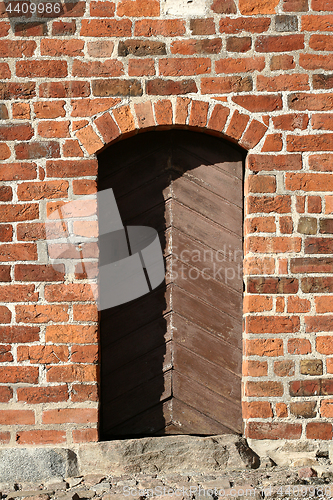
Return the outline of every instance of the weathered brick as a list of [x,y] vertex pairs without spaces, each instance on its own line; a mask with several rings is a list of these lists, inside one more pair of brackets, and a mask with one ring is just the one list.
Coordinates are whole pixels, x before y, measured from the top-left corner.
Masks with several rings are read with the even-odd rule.
[[249,422],[246,427],[245,434],[246,437],[256,439],[299,439],[301,435],[302,431],[302,425],[298,424],[281,422],[274,422],[270,423],[266,422]]
[[261,277],[259,278],[249,278],[247,288],[248,293],[273,294],[292,294],[297,293],[299,286],[298,280],[294,278],[274,277]]
[[137,80],[132,79],[128,80],[114,78],[107,80],[92,80],[92,89],[93,95],[98,97],[115,96],[135,96],[142,95],[142,90],[141,83]]
[[308,401],[306,402],[291,402],[290,405],[290,413],[298,418],[312,418],[316,417],[316,402],[312,401]]
[[300,373],[303,375],[309,375],[313,376],[318,375],[322,375],[323,373],[323,364],[322,360],[318,359],[304,359],[300,361]]

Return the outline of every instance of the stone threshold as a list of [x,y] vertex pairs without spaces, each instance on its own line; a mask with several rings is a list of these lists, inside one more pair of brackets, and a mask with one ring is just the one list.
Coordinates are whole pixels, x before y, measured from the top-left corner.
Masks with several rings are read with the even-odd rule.
[[32,482],[97,474],[118,476],[126,474],[180,474],[184,475],[215,474],[225,471],[255,469],[275,466],[314,466],[320,475],[325,470],[331,470],[329,455],[329,443],[314,442],[262,441],[247,440],[239,435],[223,435],[203,437],[183,435],[172,436],[152,437],[83,444],[72,449],[51,447],[0,448],[0,474],[1,482]]

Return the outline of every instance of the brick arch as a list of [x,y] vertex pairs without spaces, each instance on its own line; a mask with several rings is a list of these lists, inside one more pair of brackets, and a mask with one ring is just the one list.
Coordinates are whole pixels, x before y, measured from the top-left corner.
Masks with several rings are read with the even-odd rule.
[[121,105],[107,111],[93,120],[89,125],[77,131],[75,135],[88,153],[93,154],[99,151],[117,139],[132,135],[144,129],[152,129],[156,127],[184,126],[204,130],[209,133],[218,135],[248,150],[255,148],[266,135],[268,128],[263,122],[253,118],[250,113],[244,113],[235,108],[231,109],[228,105],[214,102],[183,97],[179,97],[174,101],[167,99],[162,99]]

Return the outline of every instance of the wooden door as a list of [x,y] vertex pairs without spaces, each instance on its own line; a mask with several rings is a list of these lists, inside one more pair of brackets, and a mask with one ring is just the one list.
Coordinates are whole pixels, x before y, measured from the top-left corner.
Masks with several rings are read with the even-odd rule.
[[165,258],[166,279],[159,287],[142,297],[122,305],[101,312],[101,439],[170,434],[209,434],[242,433],[241,402],[242,282],[242,246],[243,158],[241,152],[220,139],[200,133],[180,130],[143,133],[115,144],[99,155],[99,190],[113,189],[124,225],[149,225],[158,231]]

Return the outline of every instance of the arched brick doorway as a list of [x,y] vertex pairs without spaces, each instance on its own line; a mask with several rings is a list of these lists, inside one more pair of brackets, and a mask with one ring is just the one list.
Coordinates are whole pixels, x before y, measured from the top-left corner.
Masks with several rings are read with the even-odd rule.
[[146,132],[114,144],[99,155],[99,190],[113,189],[124,225],[142,225],[154,227],[159,233],[167,269],[165,282],[156,289],[143,297],[101,313],[101,439],[149,435],[176,434],[217,434],[242,432],[241,401],[242,278],[243,153],[221,139],[197,132],[175,129],[168,131]]

